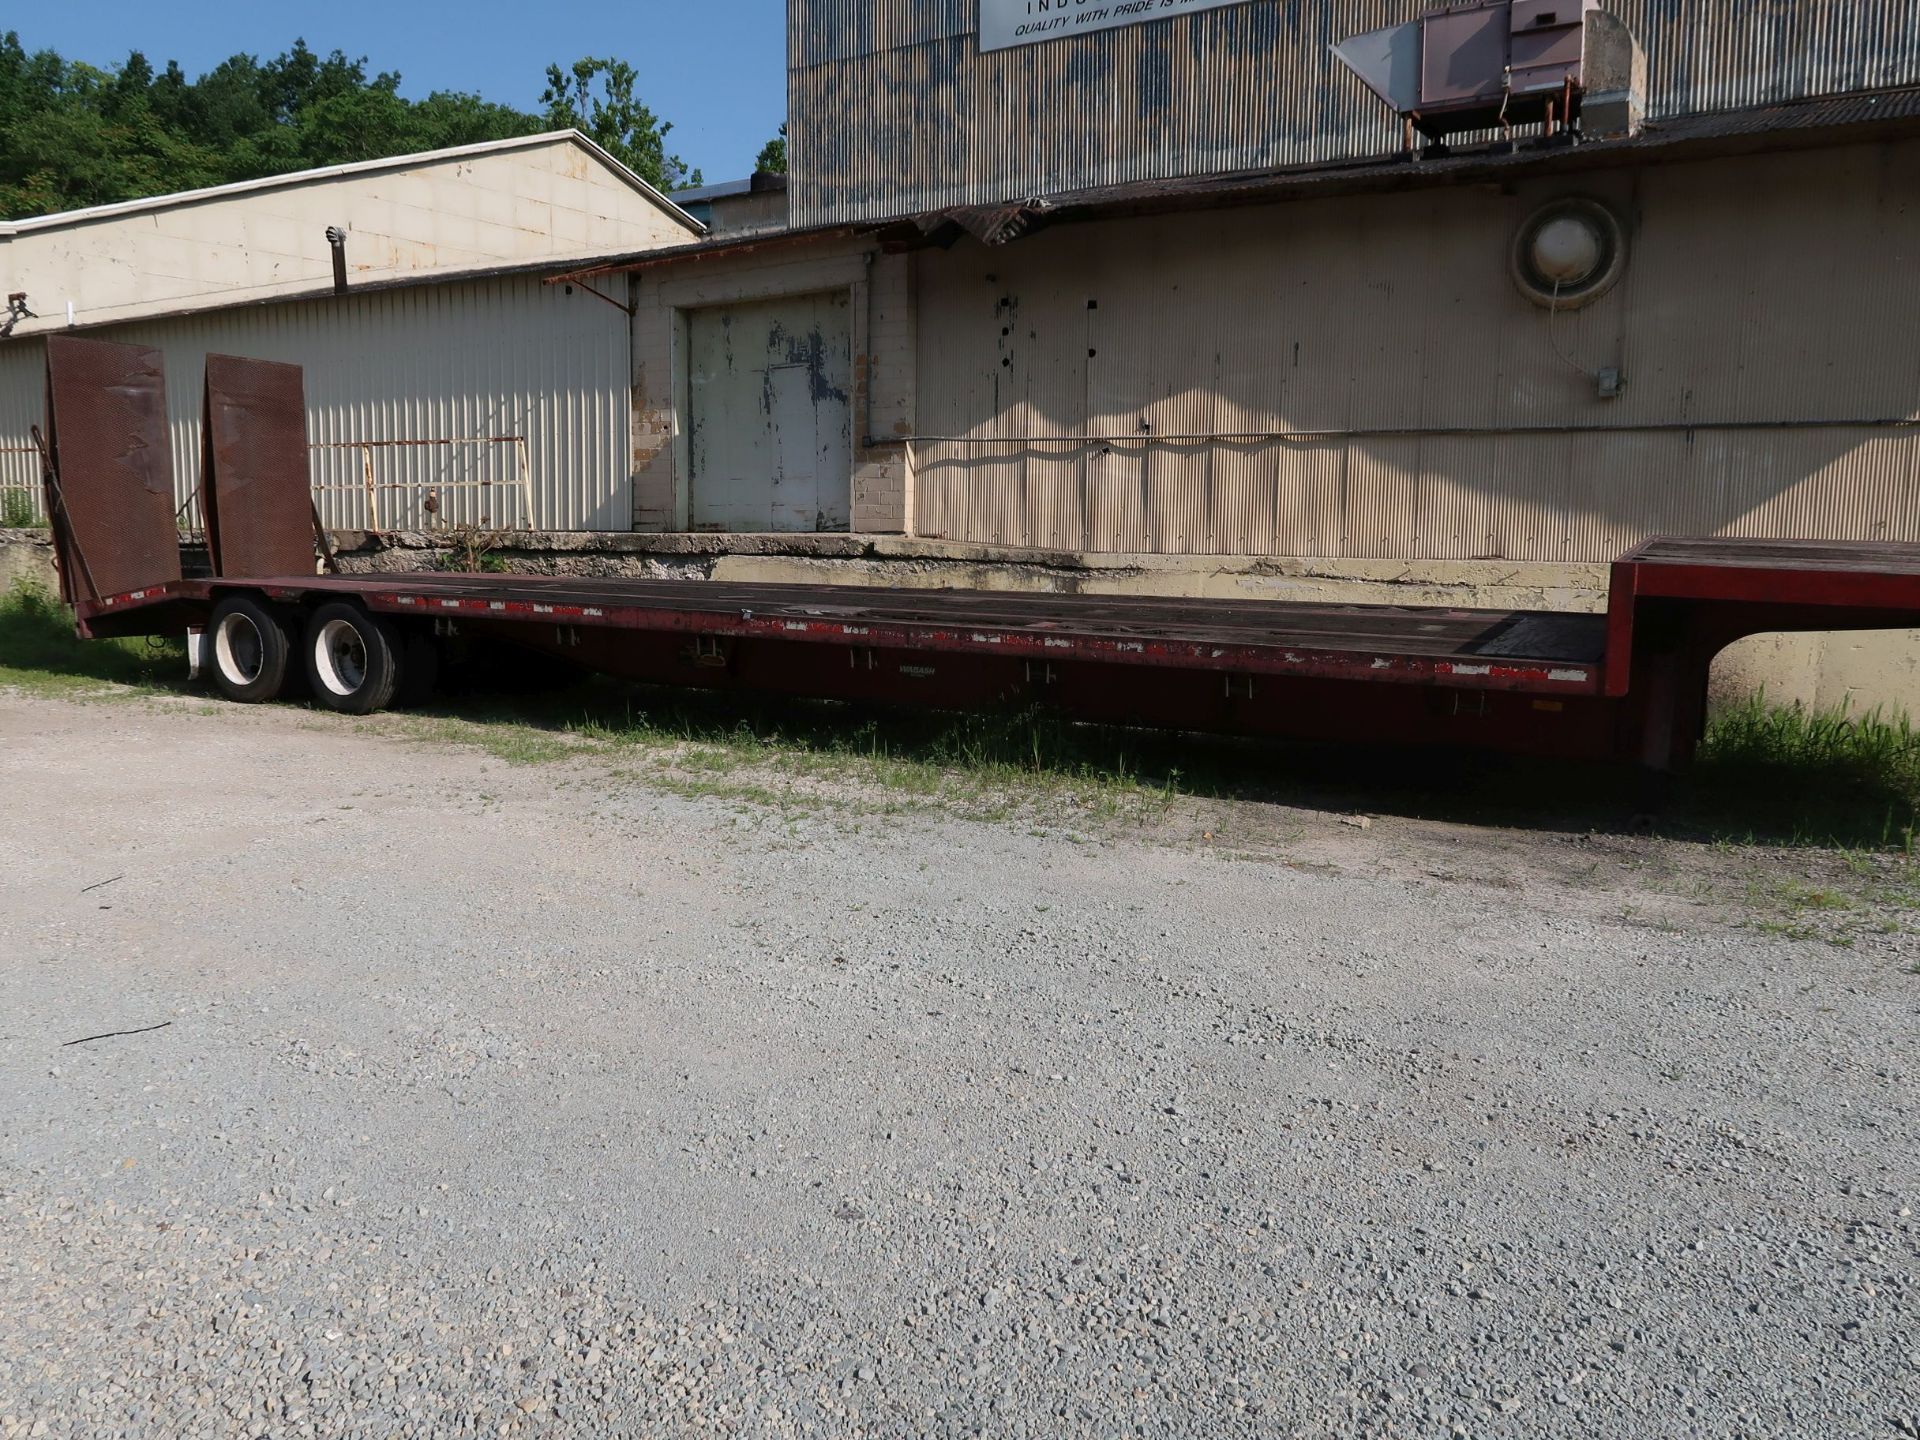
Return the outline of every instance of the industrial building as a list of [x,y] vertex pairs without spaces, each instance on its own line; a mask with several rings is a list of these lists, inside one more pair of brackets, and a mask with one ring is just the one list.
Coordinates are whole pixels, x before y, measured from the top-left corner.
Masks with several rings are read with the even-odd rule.
[[564,529],[625,527],[632,511],[625,456],[629,428],[627,315],[589,292],[541,284],[558,266],[699,238],[706,227],[577,132],[559,132],[283,176],[0,224],[0,285],[15,298],[0,348],[0,475],[17,511],[38,503],[38,466],[28,433],[43,411],[42,335],[72,330],[161,348],[167,357],[175,481],[189,522],[200,457],[200,376],[209,351],[292,361],[305,366],[316,496],[331,525],[395,530],[442,518]]
[[[1889,5],[1640,3],[1621,7],[1636,54],[1608,132],[1458,143],[1444,156],[1405,155],[1399,118],[1331,53],[1356,30],[1417,14],[1415,5],[1294,6],[1251,0],[990,49],[976,28],[1002,1],[927,6],[904,0],[792,0],[789,230],[634,259],[637,529],[851,529],[995,546],[1105,553],[1597,565],[1651,532],[1916,538],[1911,484],[1920,236],[1920,91],[1920,37]],[[1592,227],[1607,255],[1605,281],[1564,297],[1522,271],[1515,238],[1555,221]],[[796,457],[808,458],[801,505],[777,493]],[[1457,7],[1502,22],[1522,3]],[[1559,7],[1576,24],[1610,19],[1590,5]],[[736,456],[706,438],[725,417]]]
[[[1415,3],[1303,6],[1244,0],[1049,32],[995,48],[1000,1],[794,0],[790,8],[789,228],[670,248],[590,272],[602,286],[628,276],[634,308],[636,530],[820,529],[905,537],[886,554],[939,554],[972,569],[901,570],[973,583],[1169,589],[1190,593],[1598,606],[1608,560],[1651,534],[1920,540],[1914,497],[1920,404],[1920,31],[1896,4],[1468,3],[1423,20]],[[1484,75],[1427,108],[1395,112],[1390,31],[1377,85],[1341,62],[1358,32],[1395,22],[1463,35],[1452,73]],[[1822,658],[1804,652],[1789,691],[1824,697],[1878,683],[1893,656],[1912,675],[1912,646],[1860,647]],[[1529,43],[1551,83],[1529,101],[1511,89]],[[1570,234],[1585,268],[1556,281],[1541,256]]]

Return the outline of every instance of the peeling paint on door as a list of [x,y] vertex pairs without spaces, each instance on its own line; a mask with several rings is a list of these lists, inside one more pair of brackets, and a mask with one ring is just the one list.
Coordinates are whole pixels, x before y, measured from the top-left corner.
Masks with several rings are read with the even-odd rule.
[[839,291],[693,310],[688,317],[689,522],[696,531],[832,531],[849,529],[851,488],[850,326],[848,292]]

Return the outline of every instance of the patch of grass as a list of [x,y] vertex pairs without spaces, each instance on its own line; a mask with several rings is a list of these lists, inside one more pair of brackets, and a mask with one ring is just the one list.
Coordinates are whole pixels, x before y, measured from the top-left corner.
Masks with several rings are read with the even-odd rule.
[[[406,722],[409,734],[423,741],[471,746],[505,762],[516,764],[547,764],[579,757],[587,747],[568,732],[525,725],[482,723],[455,715],[411,716]],[[361,723],[364,730],[371,735],[384,732],[389,722],[372,720]]]
[[1913,930],[1913,912],[1920,907],[1920,867],[1904,852],[1843,850],[1829,854],[1752,852],[1748,861],[1754,868],[1740,892],[1724,896],[1744,923],[1762,933],[1798,940],[1816,940],[1840,947],[1852,947],[1862,935],[1889,935]]
[[[965,715],[586,681],[558,694],[449,701],[435,718],[417,721],[429,738],[463,738],[504,759],[528,763],[651,752],[646,778],[677,777],[668,787],[706,782],[716,791],[768,789],[787,803],[820,803],[822,787],[849,780],[885,793],[877,814],[937,807],[983,819],[1038,819],[1051,826],[1113,820],[1143,824],[1164,816],[1177,800],[1269,801],[1335,811],[1361,810],[1483,824],[1611,831],[1632,829],[1645,800],[1619,769],[1405,748],[1369,750],[1231,739],[1072,723],[1041,708]],[[1696,772],[1674,786],[1656,827],[1666,833],[1729,846],[1789,844],[1868,853],[1868,861],[1910,853],[1920,791],[1919,735],[1905,721],[1874,714],[1849,720],[1784,713],[1758,699],[1716,714]],[[1865,875],[1837,887],[1849,896],[1866,893]],[[1903,886],[1879,874],[1872,886]]]
[[0,492],[0,527],[19,529],[47,529],[47,522],[40,514],[32,493],[25,490],[10,488]]
[[1846,707],[1824,710],[1772,703],[1760,693],[1719,708],[1711,716],[1685,800],[1690,809],[1712,813],[1716,830],[1741,838],[1896,851],[1911,855],[1920,814],[1920,733],[1906,715],[1875,709],[1855,715]]
[[[819,807],[823,788],[846,780],[884,793],[871,808],[886,815],[935,805],[990,820],[1033,806],[1090,817],[1146,819],[1191,789],[1182,785],[1181,738],[1125,735],[1111,754],[1102,749],[1112,737],[1035,712],[955,715],[863,711],[843,704],[716,695],[589,681],[556,695],[520,697],[510,707],[491,697],[449,702],[436,715],[415,717],[408,727],[419,738],[473,744],[510,763],[546,764],[592,756],[617,762],[656,788],[803,811]],[[1137,757],[1153,744],[1167,751],[1160,762],[1144,763]],[[841,795],[836,808],[860,808]],[[648,763],[631,766],[637,752]]]
[[64,603],[42,585],[18,580],[0,598],[0,685],[41,693],[73,695],[99,691],[104,681],[145,691],[179,689],[185,677],[184,641],[141,638],[82,640],[75,633],[72,615]]

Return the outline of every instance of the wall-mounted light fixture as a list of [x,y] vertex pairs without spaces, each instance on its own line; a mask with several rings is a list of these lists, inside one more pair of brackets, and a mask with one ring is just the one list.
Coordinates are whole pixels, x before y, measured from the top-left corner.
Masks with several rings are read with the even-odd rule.
[[1515,284],[1532,303],[1554,310],[1578,309],[1598,298],[1615,284],[1626,267],[1627,247],[1624,229],[1611,209],[1588,197],[1566,197],[1545,203],[1533,211],[1515,233],[1510,252],[1510,268]]

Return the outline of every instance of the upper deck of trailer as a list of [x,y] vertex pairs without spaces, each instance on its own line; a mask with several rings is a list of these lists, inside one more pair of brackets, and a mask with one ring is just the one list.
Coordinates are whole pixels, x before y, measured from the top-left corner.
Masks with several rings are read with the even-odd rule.
[[1657,537],[1623,554],[1613,565],[1612,593],[1616,602],[1625,595],[1761,603],[1788,603],[1818,607],[1920,609],[1920,545],[1898,542]]

